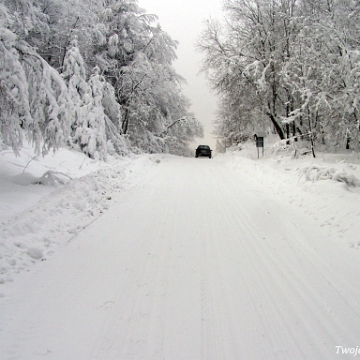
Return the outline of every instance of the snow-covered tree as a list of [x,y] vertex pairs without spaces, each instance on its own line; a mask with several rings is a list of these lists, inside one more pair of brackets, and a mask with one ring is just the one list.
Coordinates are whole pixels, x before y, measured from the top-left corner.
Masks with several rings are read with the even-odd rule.
[[204,134],[203,126],[196,117],[192,116],[187,116],[175,121],[167,127],[164,138],[165,142],[166,149],[169,149],[170,153],[182,155],[186,154],[188,150],[188,143],[194,142],[195,138],[202,138]]
[[226,25],[221,25],[215,21],[209,21],[198,46],[206,55],[203,70],[207,72],[211,84],[221,97],[222,116],[227,123],[218,127],[228,139],[234,128],[243,129],[250,128],[249,119],[255,128],[261,120],[263,129],[271,126],[282,139],[297,137],[310,140],[313,151],[315,145],[321,142],[327,145],[357,148],[359,141],[358,84],[359,2],[342,0],[331,1],[325,0],[314,1],[310,0],[226,0],[224,6],[227,16]]
[[65,145],[69,137],[70,131],[70,127],[74,120],[74,106],[65,83],[57,71],[31,49],[24,45],[18,47],[23,59],[23,65],[28,81],[30,111],[32,116],[33,121],[28,131],[30,139],[34,142],[39,151],[42,143],[42,153],[45,154],[51,149],[59,149]]
[[306,132],[310,132],[313,140],[332,148],[347,147],[359,148],[359,87],[359,53],[357,45],[360,39],[358,30],[359,10],[359,4],[343,1],[337,2],[319,2],[315,5],[308,2],[304,2],[305,9],[303,19],[303,26],[297,37],[298,45],[295,49],[294,53],[283,73],[286,82],[298,99],[296,106],[286,119],[286,122],[296,121]]
[[5,27],[7,23],[6,20],[8,16],[6,9],[0,4],[1,19],[0,28],[0,106],[1,110],[0,115],[0,143],[11,146],[16,153],[22,145],[23,129],[29,129],[32,122],[32,118],[30,113],[29,96],[27,85],[27,78],[19,57],[19,53],[15,47],[17,36]]
[[46,20],[46,31],[42,31],[40,36],[36,28],[30,31],[26,40],[37,47],[39,54],[52,66],[62,73],[66,53],[71,46],[71,42],[75,35],[78,39],[78,47],[89,69],[93,68],[96,64],[97,60],[94,55],[94,50],[103,46],[106,42],[106,27],[101,18],[105,10],[103,1],[99,0],[38,0],[33,2],[39,16]]
[[[42,11],[41,6],[43,0],[38,1],[30,0],[2,0],[1,2],[8,8],[11,15],[12,20],[10,28],[13,32],[17,34],[18,38],[27,42],[31,46],[38,46],[44,41],[48,35],[50,30],[48,25],[49,21],[48,15]],[[48,4],[53,0],[47,0]]]
[[75,120],[72,126],[73,131],[72,136],[73,142],[78,145],[84,153],[93,158],[105,159],[107,153],[106,146],[105,123],[105,115],[102,103],[104,79],[99,73],[99,68],[95,66],[94,72],[90,78],[89,82],[86,82],[86,74],[83,60],[77,45],[77,37],[75,36],[71,42],[71,46],[68,50],[65,56],[62,76],[65,80],[68,86],[68,90],[75,106]]
[[76,129],[75,137],[79,142],[82,150],[92,158],[104,160],[107,154],[107,146],[105,128],[105,114],[102,106],[102,102],[104,82],[104,78],[99,73],[99,68],[95,66],[92,76],[90,77],[88,89],[83,98],[83,104],[79,110],[79,115],[78,119],[80,124]]
[[0,81],[1,123],[1,136],[4,143],[10,146],[16,151],[21,147],[23,131],[33,144],[38,152],[46,153],[52,148],[56,149],[64,145],[67,139],[73,115],[72,110],[73,103],[68,95],[65,84],[57,72],[44,61],[29,45],[10,30],[14,25],[14,19],[9,14],[5,6],[1,5],[0,44],[0,60],[1,64],[0,73]]
[[86,73],[85,64],[81,54],[79,50],[78,45],[77,37],[75,35],[70,44],[70,46],[68,50],[65,55],[64,62],[63,71],[61,75],[64,79],[68,86],[70,95],[75,105],[81,105],[84,96],[88,89],[88,85],[86,81]]
[[[0,62],[2,66],[0,70],[1,141],[17,150],[21,146],[22,136],[24,132],[39,150],[45,153],[51,148],[59,148],[70,141],[91,157],[105,159],[107,151],[126,154],[126,148],[132,145],[146,151],[157,152],[166,149],[164,138],[159,136],[174,119],[191,116],[188,112],[189,103],[184,97],[181,90],[182,79],[172,67],[177,43],[170,38],[159,26],[154,26],[155,15],[146,14],[138,5],[136,0],[0,0]],[[179,139],[178,147],[185,146],[190,133],[199,133],[198,124],[193,123],[194,128],[187,131],[174,125],[172,137]],[[96,69],[88,80],[89,69]]]
[[153,152],[163,150],[163,140],[158,138],[155,134],[162,133],[167,123],[173,119],[188,115],[188,103],[184,102],[181,90],[181,84],[183,80],[171,66],[176,57],[175,52],[177,44],[158,26],[152,26],[157,16],[147,14],[140,8],[135,0],[114,0],[107,2],[107,26],[109,30],[107,44],[107,48],[97,54],[97,58],[107,80],[111,82],[117,95],[117,99],[122,109],[121,130],[123,134],[128,136],[133,144],[143,150]]
[[111,154],[115,153],[123,155],[128,153],[131,145],[127,136],[122,134],[122,115],[121,108],[116,98],[115,91],[113,87],[110,83],[105,81],[103,89],[102,105],[104,110],[105,116],[106,131],[107,143],[108,152]]

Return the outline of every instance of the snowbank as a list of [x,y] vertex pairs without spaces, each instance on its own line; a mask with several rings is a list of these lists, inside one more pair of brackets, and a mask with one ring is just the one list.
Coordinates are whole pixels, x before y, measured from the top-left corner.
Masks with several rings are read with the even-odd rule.
[[0,151],[0,284],[14,281],[14,274],[27,270],[38,261],[45,261],[55,250],[57,245],[68,242],[79,232],[100,216],[116,199],[116,194],[124,189],[134,186],[139,179],[144,177],[150,167],[155,165],[159,161],[156,155],[143,155],[120,158],[111,158],[105,163],[92,160],[77,152],[64,149],[44,158],[35,156],[30,146],[22,150],[19,157],[15,157],[12,151]]
[[[260,188],[264,188],[268,190],[263,194],[265,202],[267,198],[272,197],[278,201],[282,199],[283,204],[291,203],[301,208],[303,212],[313,219],[317,220],[320,226],[328,230],[329,241],[340,241],[351,249],[360,249],[360,226],[359,222],[360,214],[360,154],[345,151],[337,154],[317,153],[316,159],[309,154],[294,158],[294,151],[286,152],[272,152],[269,145],[265,150],[265,156],[258,159],[256,148],[253,143],[248,143],[240,150],[217,155],[215,159],[238,171],[244,172],[247,176],[251,177],[252,181],[261,184]],[[279,203],[279,212],[283,211]]]

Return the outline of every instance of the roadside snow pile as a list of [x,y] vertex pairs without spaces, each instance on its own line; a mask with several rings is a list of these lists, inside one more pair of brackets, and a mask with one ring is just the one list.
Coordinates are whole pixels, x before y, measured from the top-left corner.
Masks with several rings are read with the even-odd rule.
[[352,249],[360,249],[360,225],[359,221],[360,215],[360,154],[348,152],[334,154],[326,153],[317,153],[315,160],[310,154],[295,158],[292,153],[265,153],[265,156],[258,159],[255,145],[249,143],[240,151],[230,151],[225,154],[219,154],[213,159],[223,163],[250,178],[252,182],[257,183],[259,189],[266,189],[266,192],[261,192],[253,195],[262,197],[264,202],[270,200],[277,203],[279,212],[286,211],[289,205],[300,208],[304,214],[318,221],[320,226],[327,230],[330,241],[339,241]]
[[332,167],[330,168],[323,166],[311,165],[303,168],[299,171],[300,175],[305,175],[306,180],[314,181],[325,180],[332,180],[345,183],[347,185],[353,187],[360,187],[360,180],[353,175],[348,173],[344,171],[340,171]]
[[94,161],[84,157],[79,153],[63,150],[54,155],[50,155],[44,159],[38,159],[27,166],[24,173],[22,164],[26,163],[26,152],[32,152],[28,147],[22,153],[19,158],[15,158],[12,154],[7,151],[0,152],[0,213],[1,217],[0,230],[0,283],[14,280],[14,274],[25,270],[39,259],[43,261],[54,252],[54,246],[67,242],[80,231],[87,226],[109,208],[114,200],[115,194],[124,189],[135,185],[138,179],[146,175],[148,169],[156,164],[159,160],[156,156],[144,155],[122,158],[111,158],[107,163]]
[[[301,149],[295,152],[294,149],[282,149],[283,151],[279,151],[279,146],[271,145],[275,140],[272,138],[270,144],[265,144],[265,156],[261,156],[257,157],[257,151],[254,143],[250,142],[243,144],[241,150],[229,151],[228,153],[219,155],[225,163],[231,166],[237,166],[239,162],[243,165],[244,159],[256,161],[250,161],[256,168],[261,166],[262,172],[268,173],[270,168],[295,174],[299,180],[303,180],[314,182],[324,180],[330,180],[343,183],[350,187],[360,187],[360,155],[351,151],[345,151],[337,153],[317,153],[317,157],[313,158],[311,152],[302,152]],[[300,152],[302,155],[298,156]]]

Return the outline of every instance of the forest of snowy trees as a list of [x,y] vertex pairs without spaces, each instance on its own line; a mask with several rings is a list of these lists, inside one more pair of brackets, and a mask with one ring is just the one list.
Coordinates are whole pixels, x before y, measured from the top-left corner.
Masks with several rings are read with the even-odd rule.
[[139,6],[137,0],[0,0],[0,148],[9,147],[18,152],[25,138],[33,144],[38,153],[46,154],[49,150],[67,146],[80,150],[93,159],[106,159],[107,154],[122,154],[133,151],[182,153],[195,136],[202,136],[203,127],[189,111],[189,101],[182,93],[181,85],[184,81],[171,66],[176,57],[176,42],[156,24],[157,17],[146,13]]
[[225,21],[208,20],[198,46],[205,56],[203,67],[213,88],[220,95],[220,107],[217,119],[217,131],[222,146],[238,143],[247,139],[258,129],[277,133],[279,138],[289,143],[300,138],[309,142],[314,154],[314,148],[319,147],[331,150],[338,148],[359,150],[360,89],[360,2],[356,0],[224,0]]

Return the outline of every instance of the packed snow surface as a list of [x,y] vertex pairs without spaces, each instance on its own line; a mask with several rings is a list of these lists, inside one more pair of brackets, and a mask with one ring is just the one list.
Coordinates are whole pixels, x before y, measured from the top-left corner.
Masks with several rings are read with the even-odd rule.
[[0,267],[0,359],[74,359],[78,360],[165,359],[169,360],[224,359],[339,359],[360,356],[360,255],[359,156],[355,154],[321,155],[315,160],[307,155],[296,159],[289,154],[266,156],[258,160],[251,149],[201,159],[176,157],[169,155],[146,155],[109,159],[107,163],[95,162],[78,153],[64,150],[43,159],[34,157],[30,149],[24,149],[18,158],[8,151],[0,152]]

